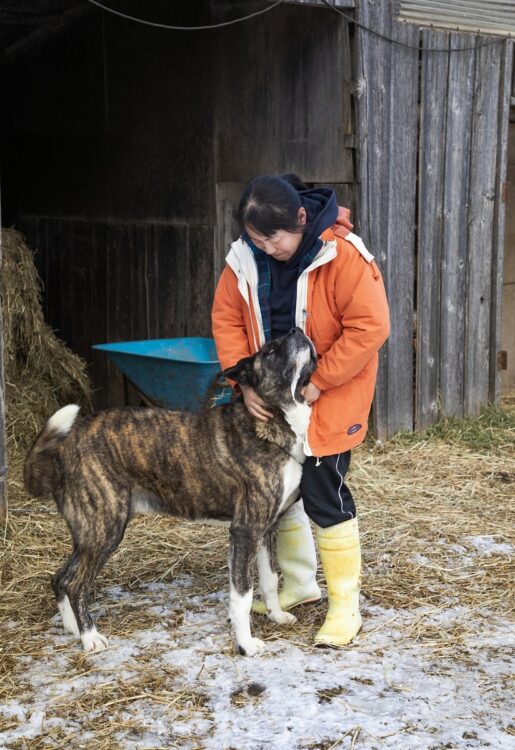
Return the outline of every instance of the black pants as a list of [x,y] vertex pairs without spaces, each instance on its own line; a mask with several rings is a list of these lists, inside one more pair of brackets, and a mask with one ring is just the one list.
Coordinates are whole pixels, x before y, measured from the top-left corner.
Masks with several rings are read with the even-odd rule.
[[300,487],[300,495],[303,500],[306,513],[317,525],[323,528],[329,527],[350,519],[356,517],[356,509],[352,495],[344,480],[350,464],[351,450],[343,453],[318,458],[312,457],[307,457],[304,464]]

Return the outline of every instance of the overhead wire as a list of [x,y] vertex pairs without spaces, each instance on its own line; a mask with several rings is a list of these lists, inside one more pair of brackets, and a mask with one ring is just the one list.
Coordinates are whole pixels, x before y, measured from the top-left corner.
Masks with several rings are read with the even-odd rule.
[[217,29],[233,25],[267,13],[285,2],[285,0],[278,0],[269,6],[242,17],[223,22],[208,25],[188,26],[178,26],[151,21],[127,14],[112,8],[96,0],[89,0],[90,3],[114,15],[145,25],[169,30],[186,31],[195,31]]
[[[222,28],[234,25],[262,15],[283,4],[287,0],[279,0],[262,9],[241,17],[226,21],[213,24],[193,26],[181,26],[155,22],[125,13],[106,5],[98,0],[87,0],[92,4],[105,11],[122,18],[148,26],[170,30],[183,31],[198,31]],[[452,52],[463,52],[475,50],[488,46],[505,42],[504,38],[496,37],[492,40],[471,46],[463,47],[425,47],[418,45],[412,45],[395,39],[367,26],[345,13],[328,0],[320,0],[325,6],[361,30],[387,42],[404,48],[418,51],[443,53]],[[430,31],[435,31],[433,26]],[[477,34],[481,33],[478,28]]]

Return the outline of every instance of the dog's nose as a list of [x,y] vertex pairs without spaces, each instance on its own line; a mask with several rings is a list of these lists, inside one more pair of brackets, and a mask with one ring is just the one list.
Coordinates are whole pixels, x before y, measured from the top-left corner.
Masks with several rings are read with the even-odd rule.
[[287,336],[291,336],[296,334],[296,333],[301,330],[297,327],[293,327],[288,333]]

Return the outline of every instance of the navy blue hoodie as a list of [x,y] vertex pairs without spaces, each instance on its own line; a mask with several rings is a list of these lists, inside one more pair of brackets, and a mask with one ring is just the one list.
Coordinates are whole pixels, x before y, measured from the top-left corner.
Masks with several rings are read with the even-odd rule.
[[289,261],[279,261],[269,256],[267,258],[270,275],[270,294],[271,338],[275,339],[290,330],[295,324],[295,312],[297,280],[304,269],[308,267],[322,246],[322,242],[319,238],[323,231],[335,224],[338,214],[338,207],[335,194],[332,189],[323,187],[299,191],[302,204],[306,211],[307,217],[307,230],[304,234],[302,241],[294,256]]

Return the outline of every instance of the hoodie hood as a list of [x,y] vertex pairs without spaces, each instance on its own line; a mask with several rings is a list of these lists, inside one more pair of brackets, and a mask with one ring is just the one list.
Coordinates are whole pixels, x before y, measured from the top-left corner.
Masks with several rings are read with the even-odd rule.
[[301,261],[308,251],[315,250],[315,256],[323,243],[318,239],[322,233],[336,223],[339,211],[335,194],[332,189],[325,187],[320,187],[299,192],[302,205],[306,209],[307,221],[307,229],[303,236],[302,241],[294,256],[284,264],[290,268],[299,267]]

